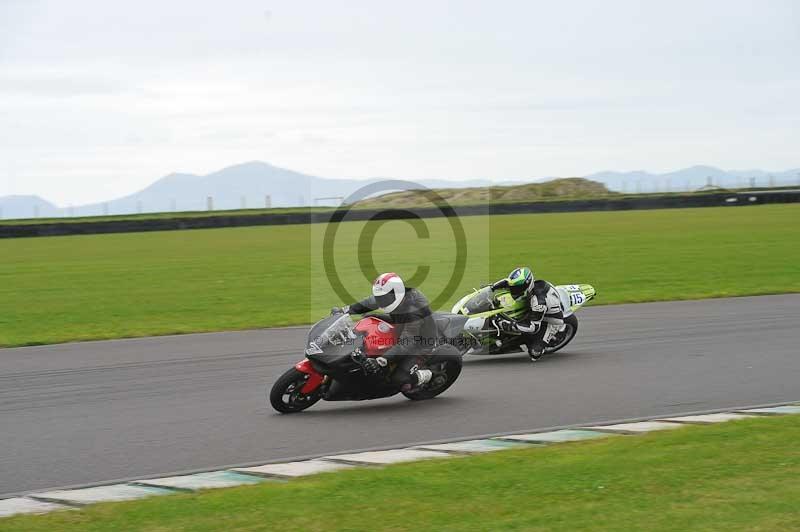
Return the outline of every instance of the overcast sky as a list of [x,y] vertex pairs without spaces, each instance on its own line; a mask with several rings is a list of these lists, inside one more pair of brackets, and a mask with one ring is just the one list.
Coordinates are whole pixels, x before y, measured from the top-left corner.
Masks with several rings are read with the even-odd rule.
[[605,169],[667,171],[699,163],[731,169],[800,167],[800,3],[791,0],[651,2],[411,1],[179,1],[0,0],[0,194],[38,194],[61,205],[102,200],[132,192],[171,172],[207,173],[243,161],[258,160],[325,177],[478,178],[508,179],[582,175]]

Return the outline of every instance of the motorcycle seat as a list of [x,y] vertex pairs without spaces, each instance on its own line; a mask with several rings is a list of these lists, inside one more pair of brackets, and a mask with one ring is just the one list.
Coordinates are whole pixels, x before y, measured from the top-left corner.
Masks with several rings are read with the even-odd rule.
[[464,325],[469,318],[465,315],[440,312],[434,312],[432,315],[436,324],[438,333],[441,337],[448,338],[455,338],[461,335]]

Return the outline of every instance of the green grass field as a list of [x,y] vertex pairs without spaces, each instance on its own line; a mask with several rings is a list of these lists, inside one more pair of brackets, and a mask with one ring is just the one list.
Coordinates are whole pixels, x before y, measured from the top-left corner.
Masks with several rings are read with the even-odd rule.
[[[326,281],[322,260],[323,224],[0,240],[0,347],[98,339],[301,324],[315,321],[333,305],[343,304]],[[467,238],[467,271],[458,288],[442,306],[447,308],[470,288],[503,276],[516,265],[531,264],[536,274],[557,284],[587,282],[597,287],[599,304],[792,292],[800,292],[800,205],[777,205],[727,208],[462,217]],[[354,297],[368,294],[373,267],[358,265],[374,258],[374,270],[395,271],[411,279],[420,263],[431,269],[419,286],[433,300],[448,281],[454,265],[455,244],[447,219],[427,219],[429,237],[420,239],[406,221],[370,225],[376,246],[357,254],[364,222],[340,223],[335,256],[342,282]]]
[[225,531],[294,530],[310,531],[493,530],[640,530],[651,531],[728,530],[800,530],[800,453],[796,444],[800,436],[798,416],[785,417],[736,421],[714,426],[690,427],[673,431],[495,453],[488,455],[421,462],[378,469],[361,469],[325,474],[296,481],[154,498],[141,501],[96,505],[78,511],[0,519],[1,531],[92,532],[126,530],[146,532],[167,531]]

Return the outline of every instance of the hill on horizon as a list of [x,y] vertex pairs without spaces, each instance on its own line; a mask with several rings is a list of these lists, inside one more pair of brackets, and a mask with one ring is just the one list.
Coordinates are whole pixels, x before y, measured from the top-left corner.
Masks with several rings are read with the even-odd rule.
[[[449,205],[463,205],[493,202],[519,202],[566,198],[579,198],[605,196],[618,193],[609,191],[606,186],[601,183],[582,178],[559,178],[539,183],[530,183],[518,185],[435,189],[436,193]],[[381,208],[411,208],[432,203],[424,190],[410,190],[389,193],[355,203],[358,207]]]
[[[89,216],[181,211],[207,211],[207,197],[213,197],[213,210],[232,210],[244,208],[265,208],[268,196],[270,207],[291,207],[315,205],[336,205],[362,187],[387,180],[380,178],[366,179],[324,178],[301,173],[259,161],[252,161],[227,167],[206,175],[172,173],[157,180],[147,187],[135,193],[108,201],[73,207],[61,207],[34,195],[20,195],[0,197],[0,219],[73,216]],[[800,186],[800,168],[772,173],[760,170],[728,171],[709,166],[694,166],[689,168],[663,174],[655,174],[644,171],[622,172],[606,171],[584,176],[587,180],[604,184],[609,191],[632,193],[696,190],[709,184],[729,188],[748,187],[751,179],[756,179],[756,186]],[[452,190],[469,188],[496,187],[526,183],[541,183],[543,178],[496,181],[488,179],[460,180],[434,179],[412,180],[411,184],[398,186],[393,190],[407,190],[422,187]],[[389,192],[379,189],[376,193]]]

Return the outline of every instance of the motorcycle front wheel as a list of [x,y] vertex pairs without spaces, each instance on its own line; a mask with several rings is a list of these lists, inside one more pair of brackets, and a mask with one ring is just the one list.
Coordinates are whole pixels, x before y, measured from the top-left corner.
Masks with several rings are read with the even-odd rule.
[[319,388],[309,394],[304,394],[301,390],[309,375],[294,368],[290,368],[274,384],[269,393],[269,399],[272,406],[275,410],[281,413],[295,413],[307,409],[321,399],[321,395]]

